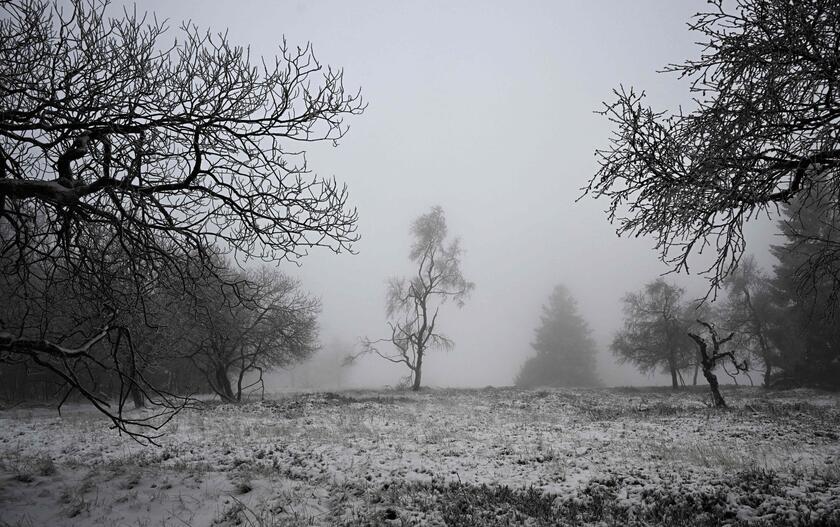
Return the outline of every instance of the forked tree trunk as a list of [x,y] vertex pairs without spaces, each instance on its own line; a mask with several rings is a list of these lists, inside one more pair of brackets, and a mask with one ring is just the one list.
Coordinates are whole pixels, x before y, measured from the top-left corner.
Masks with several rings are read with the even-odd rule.
[[735,335],[733,333],[723,340],[719,341],[713,326],[698,320],[708,328],[711,334],[713,349],[709,352],[706,341],[698,335],[689,332],[688,336],[694,340],[698,347],[703,374],[709,384],[714,406],[717,408],[727,407],[725,401],[720,393],[719,384],[716,376],[713,372],[717,360],[726,356],[727,354],[720,354],[720,346],[731,339]]

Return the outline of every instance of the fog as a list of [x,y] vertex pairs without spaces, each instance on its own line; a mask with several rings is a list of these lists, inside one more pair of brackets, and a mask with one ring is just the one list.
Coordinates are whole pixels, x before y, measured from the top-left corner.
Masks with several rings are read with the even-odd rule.
[[[657,384],[663,379],[640,374],[631,366],[616,365],[607,345],[621,322],[621,297],[668,270],[659,260],[650,239],[619,239],[603,212],[608,204],[586,197],[576,202],[596,167],[594,149],[606,146],[611,129],[606,119],[594,113],[620,84],[646,89],[653,105],[663,109],[689,103],[684,82],[655,71],[697,53],[686,22],[706,1],[512,2],[287,2],[155,1],[137,6],[169,20],[171,27],[188,18],[200,27],[227,32],[233,43],[250,44],[253,54],[271,56],[284,34],[291,47],[311,42],[321,63],[345,69],[345,87],[359,87],[370,106],[350,123],[350,131],[337,148],[324,144],[307,146],[311,171],[347,184],[351,202],[359,211],[357,255],[315,250],[296,265],[281,265],[322,301],[321,339],[326,351],[355,343],[359,337],[386,337],[385,279],[413,271],[408,259],[410,222],[437,204],[445,209],[450,233],[461,238],[464,249],[463,271],[477,286],[463,310],[447,304],[441,312],[440,329],[456,342],[452,352],[432,351],[425,362],[424,384],[431,386],[508,385],[531,351],[530,344],[543,305],[555,284],[565,284],[575,296],[599,346],[599,374],[607,385]],[[395,385],[405,372],[372,356],[328,378],[343,386]],[[749,250],[763,257],[773,234],[768,222],[749,231]],[[671,277],[696,297],[705,294],[707,285],[700,276]],[[295,380],[287,375],[274,379],[273,390],[318,376],[300,369]],[[328,356],[314,359],[316,364],[334,365],[337,360]],[[699,258],[692,269],[703,268]]]

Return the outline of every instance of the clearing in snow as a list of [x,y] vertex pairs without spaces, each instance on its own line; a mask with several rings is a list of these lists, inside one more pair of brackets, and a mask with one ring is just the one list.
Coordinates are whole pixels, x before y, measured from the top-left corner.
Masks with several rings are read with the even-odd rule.
[[761,389],[724,387],[731,409],[710,409],[706,391],[652,389],[530,390],[508,389],[400,391],[364,391],[287,395],[240,405],[212,403],[184,412],[168,425],[158,447],[145,447],[108,429],[103,417],[83,407],[65,408],[59,417],[54,409],[17,407],[0,411],[0,525],[14,525],[660,525],[840,525],[840,395],[800,390],[770,393]]

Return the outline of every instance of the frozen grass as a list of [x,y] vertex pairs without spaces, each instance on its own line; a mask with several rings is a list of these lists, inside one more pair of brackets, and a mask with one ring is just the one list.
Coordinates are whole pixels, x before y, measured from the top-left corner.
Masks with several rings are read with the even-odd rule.
[[331,525],[833,525],[840,524],[840,396],[807,391],[765,392],[759,389],[727,388],[725,395],[732,408],[721,411],[709,407],[705,389],[679,393],[658,389],[532,390],[507,389],[356,392],[288,395],[240,406],[213,403],[183,414],[169,426],[160,448],[142,447],[109,431],[97,415],[87,411],[64,412],[64,418],[44,409],[16,409],[0,413],[0,525]]

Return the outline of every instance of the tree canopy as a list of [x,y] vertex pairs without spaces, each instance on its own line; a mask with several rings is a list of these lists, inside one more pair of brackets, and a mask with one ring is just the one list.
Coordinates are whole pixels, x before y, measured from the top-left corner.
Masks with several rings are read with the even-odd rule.
[[679,388],[679,372],[694,362],[695,348],[687,333],[694,324],[696,312],[682,301],[684,290],[661,279],[646,284],[641,291],[627,294],[623,299],[625,319],[623,328],[617,332],[611,345],[614,354],[623,362],[631,362],[644,372],[652,372],[658,369],[670,374],[673,389]]
[[734,341],[735,346],[757,359],[764,368],[763,380],[765,387],[771,387],[774,368],[779,367],[779,353],[771,337],[777,329],[780,319],[780,309],[774,302],[774,290],[771,283],[771,277],[758,266],[754,257],[750,255],[743,259],[738,268],[726,279],[727,297],[725,302],[721,307],[719,316],[725,323],[726,328],[735,332]]
[[266,370],[290,366],[308,358],[317,350],[317,316],[320,311],[320,303],[302,291],[298,282],[274,269],[263,267],[256,271],[244,273],[229,269],[224,277],[212,276],[192,285],[190,293],[174,300],[171,304],[179,310],[174,317],[181,328],[178,341],[179,355],[187,359],[202,375],[208,387],[224,401],[239,402],[251,391],[263,388],[263,375]]
[[[609,219],[618,224],[618,234],[654,236],[663,259],[677,271],[688,270],[689,256],[708,248],[718,255],[707,271],[715,288],[737,264],[745,248],[743,228],[747,221],[777,213],[779,205],[795,203],[801,208],[813,203],[828,203],[837,211],[840,192],[840,94],[837,83],[840,60],[840,3],[828,0],[739,0],[732,2],[712,0],[709,11],[697,14],[689,25],[701,47],[698,57],[664,68],[686,80],[693,103],[686,110],[660,111],[646,105],[644,92],[622,87],[615,91],[616,101],[606,104],[603,113],[614,124],[610,145],[596,152],[600,167],[585,192],[609,200]],[[819,245],[819,255],[798,271],[806,276],[839,265],[834,241]],[[838,273],[826,273],[832,277],[831,290],[840,291]]]
[[[0,284],[5,302],[21,307],[5,309],[0,320],[0,362],[26,361],[61,376],[71,390],[78,390],[125,430],[121,403],[116,411],[79,381],[78,372],[92,366],[109,368],[131,388],[142,382],[125,368],[137,357],[126,318],[149,324],[148,298],[165,283],[188,291],[189,284],[209,273],[226,277],[215,256],[274,261],[299,258],[314,246],[348,251],[356,240],[356,211],[348,205],[346,187],[310,173],[303,146],[316,141],[338,142],[348,130],[344,119],[365,110],[359,93],[345,91],[342,71],[320,64],[308,44],[298,48],[281,41],[276,57],[252,57],[249,48],[232,44],[226,37],[184,23],[173,40],[164,23],[129,9],[112,18],[106,1],[73,0],[65,7],[41,0],[0,3],[0,63],[0,258]],[[142,383],[147,395],[162,394],[152,385]],[[95,349],[105,346],[112,352],[95,356]]]
[[345,117],[364,110],[358,94],[344,92],[341,71],[321,66],[309,46],[293,49],[283,42],[276,58],[254,61],[248,49],[231,44],[226,38],[184,24],[174,45],[164,40],[166,27],[130,12],[124,18],[107,18],[105,2],[74,1],[69,13],[45,2],[32,0],[1,4],[7,15],[0,24],[5,69],[0,87],[0,154],[0,215],[4,226],[0,240],[6,272],[45,260],[80,273],[108,247],[129,258],[135,268],[173,264],[175,254],[202,255],[209,245],[269,259],[296,257],[315,244],[345,250],[355,239],[355,212],[347,207],[345,190],[333,181],[309,176],[300,143],[338,140],[346,133]]

